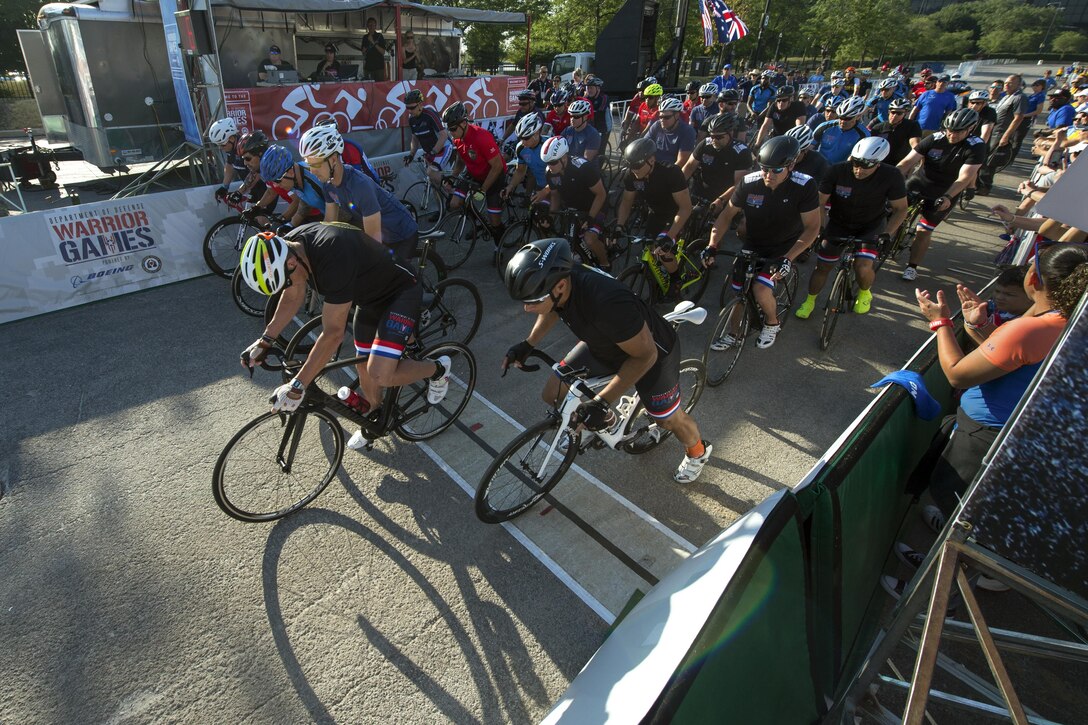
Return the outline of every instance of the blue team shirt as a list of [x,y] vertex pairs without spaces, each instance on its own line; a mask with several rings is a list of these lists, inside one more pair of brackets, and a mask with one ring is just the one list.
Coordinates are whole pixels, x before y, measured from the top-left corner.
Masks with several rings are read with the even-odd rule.
[[884,122],[888,122],[888,110],[891,102],[896,97],[885,99],[882,95],[878,95],[868,101],[866,106],[874,112],[879,121]]
[[418,228],[416,222],[406,208],[386,190],[380,186],[364,173],[353,167],[345,165],[341,186],[335,186],[331,180],[325,183],[323,188],[325,197],[329,202],[336,204],[349,213],[353,223],[360,223],[362,218],[381,213],[382,235],[382,243],[388,245],[394,245],[407,239],[418,232]]
[[586,151],[599,151],[601,143],[601,135],[599,131],[588,123],[581,132],[575,131],[574,126],[569,126],[562,132],[562,137],[566,139],[568,143],[570,155],[585,158]]
[[516,148],[515,155],[518,161],[518,165],[523,165],[527,166],[529,171],[537,184],[537,188],[542,188],[547,184],[546,177],[546,165],[541,158],[540,154],[543,143],[543,139],[538,142],[536,147],[531,149],[519,143]]
[[857,123],[854,128],[844,131],[837,120],[832,120],[819,125],[814,133],[813,145],[830,164],[834,164],[846,161],[849,157],[854,145],[860,140],[871,135],[868,129]]
[[736,77],[732,75],[727,79],[720,75],[713,78],[710,82],[714,84],[717,88],[719,93],[725,90],[738,88],[738,81]]
[[659,163],[675,165],[679,151],[691,152],[695,149],[696,134],[695,129],[689,124],[680,118],[672,133],[666,132],[660,121],[655,121],[645,133],[643,137],[653,140],[657,148],[655,156]]
[[1058,108],[1050,111],[1047,117],[1047,126],[1052,129],[1067,127],[1072,125],[1073,119],[1075,115],[1075,108],[1070,104],[1066,104]]
[[969,388],[961,395],[960,405],[965,413],[973,420],[983,425],[998,428],[1006,423],[1028,387],[1042,363],[1026,364],[989,382]]
[[323,185],[311,172],[307,170],[305,164],[300,164],[304,178],[301,184],[295,184],[293,189],[289,193],[300,198],[302,202],[312,208],[324,212],[326,201],[322,193]]
[[940,93],[934,90],[930,90],[921,94],[915,104],[919,111],[917,118],[922,130],[936,131],[940,129],[944,116],[953,111],[958,107],[956,96],[952,93],[947,91]]
[[748,93],[748,104],[755,113],[762,113],[771,101],[777,94],[776,89],[769,85],[765,88],[755,84]]
[[1045,90],[1034,94],[1028,95],[1026,97],[1028,104],[1027,113],[1032,113],[1046,100],[1046,95]]

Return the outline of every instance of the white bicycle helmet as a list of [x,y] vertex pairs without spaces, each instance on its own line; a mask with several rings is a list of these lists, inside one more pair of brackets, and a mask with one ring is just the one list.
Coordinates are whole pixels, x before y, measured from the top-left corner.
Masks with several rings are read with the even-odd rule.
[[547,139],[542,145],[540,154],[543,162],[547,164],[559,160],[568,154],[569,150],[569,146],[567,140],[560,136],[554,136]]
[[717,96],[718,92],[717,86],[713,83],[706,83],[699,89],[699,93],[700,97],[706,97]]
[[223,145],[233,136],[238,134],[238,129],[235,119],[229,118],[219,119],[212,123],[208,130],[207,135],[210,142],[216,145]]
[[890,144],[885,138],[872,136],[859,140],[853,147],[851,153],[850,158],[873,163],[877,163],[884,160],[888,155],[890,151]]
[[342,136],[334,125],[324,125],[311,128],[302,135],[299,145],[299,151],[302,158],[315,157],[325,158],[335,153],[342,153],[345,146]]
[[287,245],[284,240],[271,232],[261,232],[250,237],[246,242],[241,253],[239,263],[239,271],[247,285],[256,292],[271,296],[285,287],[288,276],[285,265],[290,253]]
[[879,86],[879,90],[884,90],[889,89],[893,90],[898,86],[897,81],[893,78],[886,78],[880,82]]
[[837,70],[832,72],[830,76],[832,80],[839,79],[844,79],[846,74],[842,71]]
[[861,97],[855,96],[842,101],[836,108],[836,112],[840,118],[851,119],[856,118],[862,114],[865,109],[865,102]]
[[660,112],[683,112],[683,103],[678,99],[669,97],[661,101],[660,106]]
[[977,90],[972,92],[971,92],[968,98],[968,102],[983,101],[989,102],[989,95],[987,91],[983,90]]
[[592,109],[590,102],[582,98],[571,103],[568,107],[568,113],[572,116],[588,116]]
[[534,112],[526,115],[519,120],[515,128],[515,133],[519,139],[526,139],[542,129],[543,123],[539,114]]
[[788,130],[785,135],[790,136],[797,140],[800,146],[801,152],[807,149],[811,146],[813,139],[813,130],[806,125],[802,125],[793,127]]

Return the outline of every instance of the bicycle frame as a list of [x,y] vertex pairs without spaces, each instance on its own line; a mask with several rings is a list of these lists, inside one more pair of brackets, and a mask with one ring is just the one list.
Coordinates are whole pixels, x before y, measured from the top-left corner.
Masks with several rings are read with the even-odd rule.
[[[651,277],[655,282],[662,296],[668,292],[670,284],[670,274],[664,269],[663,265],[657,258],[652,249],[652,240],[645,238],[634,240],[633,243],[642,243],[643,247],[640,257],[644,270],[648,270]],[[681,282],[681,291],[701,281],[702,275],[706,273],[698,261],[693,262],[684,252],[688,241],[681,239],[677,244],[676,261],[678,265],[678,271],[681,275],[681,281],[686,277],[683,273],[686,268],[694,269],[698,274],[691,278]]]

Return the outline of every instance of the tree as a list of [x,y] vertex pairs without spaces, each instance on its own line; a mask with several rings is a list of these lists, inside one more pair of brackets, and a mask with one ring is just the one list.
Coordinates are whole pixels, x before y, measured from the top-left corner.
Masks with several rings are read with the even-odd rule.
[[1079,31],[1064,31],[1056,36],[1052,42],[1052,51],[1057,53],[1078,55],[1088,53],[1088,36]]
[[18,29],[37,28],[36,17],[38,10],[44,3],[40,0],[4,0],[0,5],[0,72],[17,71],[25,70],[22,56],[16,33]]
[[502,25],[472,25],[465,33],[465,40],[467,53],[476,69],[479,70],[496,68],[502,60],[504,35],[507,31]]

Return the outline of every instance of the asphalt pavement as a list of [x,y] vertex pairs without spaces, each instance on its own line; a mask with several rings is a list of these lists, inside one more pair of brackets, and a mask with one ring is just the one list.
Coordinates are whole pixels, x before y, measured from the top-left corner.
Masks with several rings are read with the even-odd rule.
[[[544,714],[604,638],[616,604],[596,610],[567,578],[550,541],[477,521],[462,483],[475,484],[439,453],[441,437],[428,447],[385,438],[366,454],[348,451],[338,478],[308,509],[276,524],[246,525],[223,516],[211,497],[211,471],[221,448],[239,427],[262,411],[276,376],[260,371],[252,380],[238,368],[237,355],[261,330],[259,322],[236,311],[224,280],[207,277],[1,326],[7,407],[0,433],[0,541],[4,575],[0,582],[0,722],[389,722],[530,722]],[[577,462],[631,512],[669,534],[681,561],[689,543],[698,547],[773,491],[797,482],[876,392],[867,386],[902,364],[929,334],[913,303],[913,287],[951,290],[957,281],[981,287],[992,275],[1000,228],[977,202],[942,225],[917,285],[899,281],[896,266],[878,276],[872,313],[845,316],[827,353],[817,347],[817,320],[789,320],[775,346],[765,352],[750,346],[725,387],[707,391],[693,414],[715,452],[700,481],[684,487],[671,480],[683,452],[675,440],[642,457],[595,450]],[[458,272],[476,281],[485,301],[484,322],[471,346],[478,360],[477,394],[514,430],[541,418],[543,373],[498,376],[503,350],[526,335],[532,320],[507,297],[482,249]],[[568,547],[564,557],[591,560],[596,570],[631,569],[631,557],[607,535]],[[683,331],[685,354],[699,355],[710,324]],[[626,578],[615,601],[623,603],[653,582]],[[545,346],[553,355],[567,351],[573,339],[557,328]],[[998,182],[1007,190],[1029,167],[1021,159]],[[703,299],[716,314],[720,275]],[[457,455],[478,464],[490,454],[468,448]],[[570,501],[564,480],[554,492],[558,501]],[[987,202],[1013,197],[1000,189]]]

